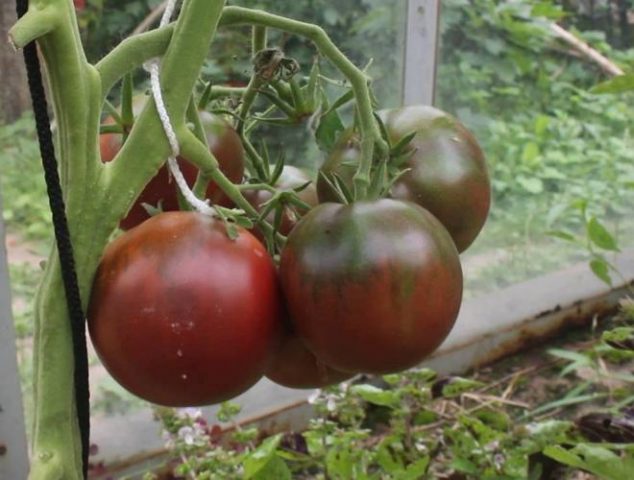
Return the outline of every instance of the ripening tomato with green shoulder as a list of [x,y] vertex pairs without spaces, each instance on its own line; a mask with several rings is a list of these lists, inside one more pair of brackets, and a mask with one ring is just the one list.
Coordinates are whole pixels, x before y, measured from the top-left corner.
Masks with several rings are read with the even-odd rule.
[[283,305],[276,268],[265,247],[248,231],[236,226],[237,238],[230,238],[223,221],[192,212],[166,212],[153,217],[115,239],[106,249],[94,279],[87,316],[89,333],[96,351],[106,369],[124,387],[134,394],[153,403],[169,406],[194,406],[212,404],[230,399],[248,389],[261,378],[278,348],[282,332]]
[[[455,118],[443,111],[427,106],[411,106],[377,112],[384,123],[392,144],[395,145],[409,134],[415,133],[409,145],[409,152],[401,168],[407,170],[392,186],[389,197],[411,201],[430,211],[448,229],[460,253],[466,250],[473,242],[485,224],[491,204],[491,189],[488,171],[484,155],[477,141],[471,132]],[[358,139],[348,132],[327,159],[321,169],[327,175],[337,174],[346,184],[350,185],[359,160]],[[337,201],[333,191],[321,177],[318,182],[319,201]]]
[[491,204],[491,186],[484,154],[472,133],[454,117],[436,108],[425,106],[413,106],[379,112],[393,144],[412,132],[416,133],[410,144],[412,151],[403,167],[410,168],[393,186],[391,192],[392,197],[417,203],[427,209],[440,220],[452,236],[460,253],[466,250],[476,238],[485,224]]
[[[234,183],[241,183],[245,168],[245,155],[242,143],[236,131],[221,117],[204,111],[199,113],[201,121],[210,150],[218,161],[220,170]],[[163,211],[174,211],[179,209],[178,194],[178,188],[170,173],[167,165],[163,165],[146,186],[125,217],[121,220],[120,225],[122,229],[127,230],[150,218],[144,204],[156,207],[160,205]],[[100,135],[100,147],[102,162],[112,161],[122,146],[122,135],[108,133]],[[180,156],[177,160],[182,173],[188,184],[192,187],[197,177],[198,169],[193,164]],[[214,182],[210,182],[206,192],[206,197],[214,204],[229,205],[229,201],[221,190]],[[149,97],[143,95],[133,97],[133,110],[135,117],[139,114]],[[105,124],[113,123],[112,119],[107,119]]]
[[293,328],[309,349],[322,363],[341,371],[380,374],[400,371],[416,365],[436,349],[450,332],[459,311],[462,297],[462,271],[457,250],[448,232],[432,214],[416,204],[392,199],[383,199],[372,201],[360,201],[348,205],[329,203],[319,205],[302,218],[290,235],[281,253],[280,278]]

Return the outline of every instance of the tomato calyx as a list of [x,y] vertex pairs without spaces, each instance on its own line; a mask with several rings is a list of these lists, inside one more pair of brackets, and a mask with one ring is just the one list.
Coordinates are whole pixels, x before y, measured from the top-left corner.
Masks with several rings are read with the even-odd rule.
[[[272,252],[280,250],[287,236],[301,217],[318,203],[315,184],[311,177],[305,171],[290,165],[285,165],[284,159],[281,155],[273,164],[270,159],[267,147],[263,144],[259,152],[251,155],[251,168],[254,173],[246,182],[239,187],[247,201],[259,212],[258,218],[254,220],[256,226],[253,230],[257,237],[266,242]],[[266,235],[260,227],[264,221],[272,225],[273,230]]]

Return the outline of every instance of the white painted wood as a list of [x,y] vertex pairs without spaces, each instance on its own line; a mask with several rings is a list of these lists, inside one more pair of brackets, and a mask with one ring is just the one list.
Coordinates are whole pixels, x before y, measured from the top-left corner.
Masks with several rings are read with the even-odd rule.
[[433,105],[434,101],[438,44],[438,29],[440,10],[440,0],[408,0],[408,10],[406,30],[403,99],[403,105],[412,105],[416,104]]
[[15,338],[15,331],[11,311],[11,301],[4,231],[4,226],[2,220],[2,205],[0,200],[0,480],[18,480],[27,478],[28,468],[28,456],[22,400],[17,364]]

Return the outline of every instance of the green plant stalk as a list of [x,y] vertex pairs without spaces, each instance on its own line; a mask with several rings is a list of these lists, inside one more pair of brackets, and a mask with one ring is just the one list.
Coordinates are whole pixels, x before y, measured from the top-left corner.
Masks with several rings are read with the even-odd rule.
[[164,27],[154,30],[136,35],[123,41],[101,60],[95,66],[101,77],[102,89],[102,97],[104,100],[109,92],[118,80],[151,58],[163,55],[167,49],[173,35],[175,26],[171,24]]
[[[170,150],[152,102],[146,107],[116,163],[101,165],[97,145],[100,111],[105,95],[104,83],[112,84],[134,66],[130,62],[142,61],[165,50],[165,42],[172,38],[163,62],[162,81],[170,87],[165,92],[165,100],[178,132],[183,129],[186,105],[214,34],[224,4],[224,0],[186,0],[173,37],[162,30],[159,35],[145,36],[116,50],[95,68],[87,62],[80,41],[73,4],[70,0],[33,0],[28,11],[10,31],[10,38],[17,48],[37,40],[44,60],[58,129],[58,157],[83,306],[87,307],[92,279],[109,236],[144,186],[160,167]],[[73,383],[73,353],[68,316],[57,251],[52,250],[35,301],[34,400],[35,406],[31,472],[30,479],[78,479],[82,478],[80,438],[77,425]],[[140,55],[135,47],[141,44],[149,48]]]
[[254,56],[260,51],[265,49],[267,44],[267,29],[262,26],[254,26],[252,32],[252,55]]
[[370,175],[375,145],[378,147],[382,156],[387,156],[387,146],[381,137],[380,131],[372,112],[372,102],[368,84],[368,77],[349,60],[336,46],[321,27],[256,10],[238,7],[226,7],[221,18],[221,26],[238,25],[242,24],[259,25],[277,29],[310,39],[317,47],[320,52],[326,57],[347,77],[350,82],[356,98],[359,113],[361,137],[361,161],[353,179],[356,198],[361,199],[366,197],[370,183]]
[[245,87],[233,87],[217,86],[213,86],[211,90],[210,100],[214,100],[219,98],[226,97],[236,96],[236,97],[244,95]]
[[[247,116],[259,92],[260,87],[264,85],[264,80],[260,78],[256,72],[254,72],[242,96],[242,105],[238,116],[238,120],[236,128],[238,134],[242,137],[244,136],[244,129]],[[261,26],[254,26],[252,29],[252,55],[254,59],[258,52],[266,48],[267,40],[267,32],[265,27]]]
[[[280,97],[278,96],[277,92],[273,89],[268,90],[262,89],[259,93],[263,95],[276,107],[281,111],[289,118],[294,118],[297,116],[294,108]],[[248,129],[245,129],[246,132]]]
[[296,112],[296,115],[300,116],[305,115],[307,111],[307,107],[304,100],[299,84],[295,76],[294,76],[289,79],[289,83],[291,91]]

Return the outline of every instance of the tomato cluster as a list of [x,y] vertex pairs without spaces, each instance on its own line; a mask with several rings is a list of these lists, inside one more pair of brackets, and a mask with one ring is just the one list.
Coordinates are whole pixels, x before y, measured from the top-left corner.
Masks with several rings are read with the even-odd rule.
[[[200,118],[210,150],[218,161],[220,170],[234,183],[238,183],[242,181],[245,169],[245,153],[239,136],[226,120],[221,117],[202,110]],[[120,221],[120,227],[125,230],[135,227],[150,217],[149,208],[154,208],[164,212],[179,210],[178,188],[172,178],[167,165],[163,165],[148,183],[125,217]],[[119,134],[107,133],[100,136],[100,143],[101,161],[110,163],[116,156],[123,144],[123,136]],[[193,186],[198,172],[197,168],[186,159],[179,157],[178,162],[181,171],[189,186]],[[227,205],[229,202],[217,185],[210,181],[205,196],[216,204]],[[148,97],[140,95],[133,98],[132,105],[135,116],[139,114]],[[108,118],[105,123],[110,124],[114,122],[113,118]]]
[[[288,165],[278,171],[266,189],[256,182],[243,184],[244,197],[285,237],[277,267],[258,226],[251,232],[222,220],[184,211],[163,212],[148,219],[134,213],[143,201],[160,199],[164,210],[177,210],[175,187],[166,172],[157,174],[121,225],[128,230],[108,246],[95,277],[88,316],[90,334],[97,351],[108,371],[128,390],[154,403],[177,406],[215,403],[238,395],[264,376],[279,384],[294,388],[317,388],[348,379],[358,373],[380,374],[400,371],[417,365],[440,345],[454,325],[462,299],[462,273],[459,254],[473,242],[485,222],[490,202],[490,185],[483,154],[473,136],[453,117],[430,107],[409,107],[380,113],[391,146],[410,136],[406,150],[399,155],[401,171],[383,198],[340,203],[332,184],[351,185],[359,154],[354,133],[346,133],[323,166],[319,182],[311,183],[308,174]],[[209,144],[227,176],[239,183],[244,166],[241,143],[231,143],[235,131],[223,123]],[[285,204],[263,211],[281,194],[298,196],[298,208]],[[110,138],[102,141],[102,158],[108,162]],[[206,194],[217,202],[220,194],[213,184]],[[188,163],[182,159],[181,166],[188,177]]]

